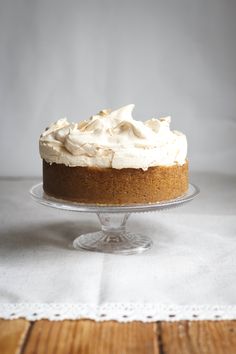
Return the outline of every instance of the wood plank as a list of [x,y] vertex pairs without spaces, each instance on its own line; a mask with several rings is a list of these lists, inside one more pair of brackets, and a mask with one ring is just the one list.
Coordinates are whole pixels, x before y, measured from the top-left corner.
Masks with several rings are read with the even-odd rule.
[[161,351],[164,354],[236,354],[236,321],[181,321],[179,322],[163,322],[159,324],[159,335]]
[[20,319],[16,320],[0,320],[0,353],[3,354],[19,354],[20,352],[28,331],[30,327],[30,322],[26,320]]
[[[133,322],[125,324],[118,323],[114,321],[100,322],[100,323],[88,320],[72,321],[58,321],[52,322],[45,320],[35,322],[32,326],[30,332],[30,322],[21,319],[19,320],[0,320],[0,353],[3,354],[34,354],[40,353],[47,354],[53,353],[58,354],[68,353],[75,354],[108,354],[130,354],[134,353],[163,354],[236,354],[236,321],[198,321],[188,322],[189,321],[153,323],[145,324],[139,322]],[[24,351],[22,347],[25,340]]]
[[90,320],[70,321],[51,321],[44,320],[35,322],[25,347],[24,354],[69,354],[129,354],[159,354],[157,339],[157,323],[150,323],[146,324],[139,322],[134,322],[123,324],[114,321],[96,322]]

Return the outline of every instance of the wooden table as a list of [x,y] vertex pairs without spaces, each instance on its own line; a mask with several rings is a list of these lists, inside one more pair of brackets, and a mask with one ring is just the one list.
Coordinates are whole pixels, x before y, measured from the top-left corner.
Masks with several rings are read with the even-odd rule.
[[173,322],[155,322],[151,323],[133,322],[122,324],[114,321],[100,322],[96,322],[88,320],[69,321],[52,321],[42,320],[34,322],[30,322],[26,320],[21,319],[17,320],[0,320],[0,354],[69,354],[127,354],[131,353],[140,354],[177,354],[181,353],[188,354],[236,354],[236,321],[201,321],[191,322],[187,321]]

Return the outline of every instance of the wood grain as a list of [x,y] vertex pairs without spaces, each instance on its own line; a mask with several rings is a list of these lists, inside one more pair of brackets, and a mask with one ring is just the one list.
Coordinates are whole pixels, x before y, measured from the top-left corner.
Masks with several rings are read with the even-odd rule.
[[156,323],[146,324],[139,322],[134,322],[123,324],[112,321],[100,322],[100,323],[88,320],[76,321],[50,322],[46,320],[42,320],[35,323],[33,327],[29,338],[25,347],[24,354],[75,354],[146,354],[159,354],[157,339]]
[[236,321],[195,321],[191,322],[185,321],[179,322],[163,322],[158,325],[160,344],[162,354],[236,354]]
[[22,319],[17,319],[19,320],[0,320],[0,353],[3,354],[19,354],[21,351],[22,346],[25,338],[30,327],[30,322],[27,321]]
[[45,320],[37,321],[32,324],[25,320],[0,320],[0,354],[96,354],[192,354],[236,354],[236,321],[192,321],[168,322],[148,323],[134,322],[123,324],[114,321],[96,322],[88,320],[70,321],[49,321]]

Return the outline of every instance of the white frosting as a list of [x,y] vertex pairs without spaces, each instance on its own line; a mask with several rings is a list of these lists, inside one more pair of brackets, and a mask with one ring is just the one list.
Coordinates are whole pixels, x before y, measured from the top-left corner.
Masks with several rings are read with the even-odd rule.
[[40,154],[43,159],[50,163],[64,164],[71,167],[76,166],[110,167],[118,169],[127,168],[141,168],[145,170],[152,166],[168,166],[176,164],[182,165],[185,163],[187,154],[187,143],[186,136],[180,132],[170,130],[170,117],[155,119],[153,118],[144,122],[132,119],[132,113],[134,105],[130,104],[112,112],[105,110],[87,120],[76,123],[69,123],[65,117],[50,125],[40,137]]

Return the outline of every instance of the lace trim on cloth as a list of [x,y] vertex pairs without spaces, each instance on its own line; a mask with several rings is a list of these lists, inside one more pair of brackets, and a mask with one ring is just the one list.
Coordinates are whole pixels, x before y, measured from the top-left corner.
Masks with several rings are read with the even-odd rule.
[[192,306],[169,306],[153,304],[129,303],[110,303],[99,305],[85,304],[81,303],[75,304],[49,303],[48,304],[34,303],[29,304],[25,303],[10,304],[6,303],[4,304],[0,304],[0,318],[9,319],[24,318],[31,321],[43,319],[55,320],[78,319],[91,319],[96,321],[115,320],[121,322],[127,322],[136,320],[145,322],[160,321],[194,320],[229,320],[236,319],[236,306],[214,306],[210,305]]

